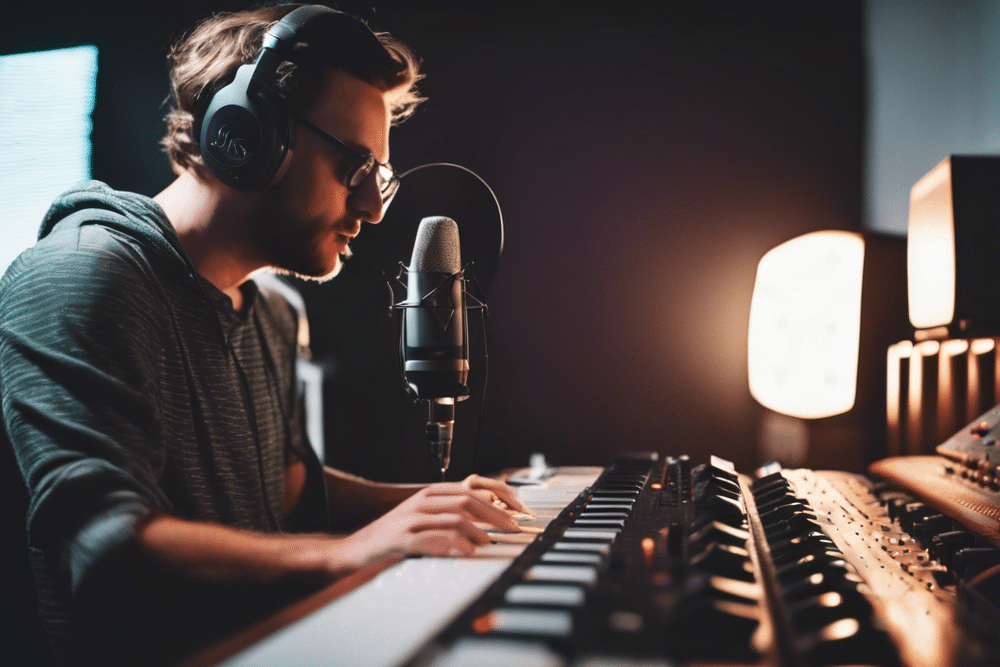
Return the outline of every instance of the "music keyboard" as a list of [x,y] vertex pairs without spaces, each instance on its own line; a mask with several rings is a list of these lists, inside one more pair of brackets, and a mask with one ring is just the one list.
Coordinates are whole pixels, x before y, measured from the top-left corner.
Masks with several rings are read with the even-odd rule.
[[[261,639],[255,627],[197,657],[190,665],[221,667],[267,666],[306,667],[325,665],[340,667],[394,667],[407,662],[428,640],[439,632],[492,583],[538,535],[495,534],[495,544],[478,548],[474,558],[407,558],[380,573],[364,585],[324,604],[305,616],[299,616]],[[519,488],[519,495],[537,513],[542,525],[552,520],[586,488],[592,485],[602,473],[602,467],[561,467],[557,475],[540,484]]]
[[[848,473],[773,468],[760,471],[755,480],[738,474],[729,463],[717,458],[692,470],[686,457],[659,459],[618,459],[589,487],[579,494],[482,594],[408,663],[412,667],[488,666],[493,665],[589,667],[604,665],[875,665],[917,667],[1000,664],[995,590],[974,578],[1000,562],[998,545],[983,545],[982,537],[947,519],[903,489]],[[951,550],[948,557],[932,541],[941,534]]]
[[518,488],[522,498],[539,513],[540,535],[500,533],[472,559],[409,558],[376,576],[372,581],[221,662],[225,665],[321,665],[440,667],[500,665],[562,667],[713,665],[814,666],[859,664],[910,667],[994,667],[1000,663],[1000,537],[1000,493],[971,472],[979,460],[965,451],[965,467],[944,456],[884,460],[872,468],[882,479],[841,472],[769,467],[747,477],[719,458],[693,468],[688,458],[623,457],[606,468],[569,468],[540,484]]

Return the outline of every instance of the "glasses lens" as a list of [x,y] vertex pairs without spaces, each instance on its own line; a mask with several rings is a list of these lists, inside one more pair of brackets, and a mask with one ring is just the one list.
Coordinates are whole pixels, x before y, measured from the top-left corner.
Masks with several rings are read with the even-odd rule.
[[376,163],[373,156],[368,156],[366,159],[356,164],[351,171],[348,181],[348,188],[353,189],[360,187],[370,174]]
[[398,178],[391,169],[383,165],[379,164],[376,173],[378,186],[384,201],[392,197],[399,184]]
[[389,206],[398,190],[399,183],[398,179],[394,179],[386,190],[382,192],[382,197],[383,207],[386,208]]
[[374,171],[383,202],[387,204],[391,199],[398,188],[399,180],[392,169],[376,161],[374,157],[370,157],[354,166],[348,180],[348,187],[353,190],[360,187],[370,175]]

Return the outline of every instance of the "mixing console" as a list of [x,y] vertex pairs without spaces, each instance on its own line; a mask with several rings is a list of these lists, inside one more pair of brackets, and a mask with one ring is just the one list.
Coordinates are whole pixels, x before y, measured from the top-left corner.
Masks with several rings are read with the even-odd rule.
[[1000,665],[1000,478],[983,442],[1000,422],[1000,411],[978,424],[980,435],[942,446],[942,456],[889,459],[872,466],[872,476],[767,466],[750,476],[737,474],[732,464],[716,457],[694,468],[687,457],[632,456],[619,458],[560,513],[493,584],[410,661],[412,667],[488,666],[493,665],[591,667],[606,665],[867,665],[929,667]]

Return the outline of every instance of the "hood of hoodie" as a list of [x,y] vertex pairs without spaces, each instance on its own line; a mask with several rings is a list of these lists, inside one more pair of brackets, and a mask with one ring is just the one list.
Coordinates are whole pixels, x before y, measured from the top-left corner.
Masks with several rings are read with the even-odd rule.
[[157,265],[187,276],[191,281],[192,288],[201,293],[207,306],[212,310],[219,325],[219,333],[223,342],[228,345],[228,336],[237,317],[229,298],[198,273],[182,246],[179,238],[162,208],[151,198],[139,194],[115,190],[102,182],[90,180],[79,183],[56,199],[44,217],[38,235],[39,240],[66,226],[100,225],[136,239],[155,256]]
[[51,234],[58,226],[98,224],[143,241],[160,255],[180,263],[186,272],[195,273],[176,233],[160,206],[150,198],[139,194],[117,191],[98,181],[83,181],[58,197],[44,216],[38,235],[39,240]]

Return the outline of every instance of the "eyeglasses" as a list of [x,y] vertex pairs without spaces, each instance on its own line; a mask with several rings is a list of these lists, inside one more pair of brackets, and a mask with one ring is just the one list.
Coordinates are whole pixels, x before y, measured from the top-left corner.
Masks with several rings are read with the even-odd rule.
[[347,154],[354,158],[354,162],[347,172],[345,183],[348,189],[353,191],[360,187],[374,170],[378,187],[381,194],[383,206],[388,206],[399,186],[399,178],[389,165],[378,162],[372,154],[362,154],[352,149],[342,141],[323,130],[300,115],[295,115],[297,120],[314,133]]

